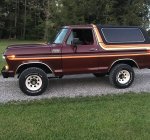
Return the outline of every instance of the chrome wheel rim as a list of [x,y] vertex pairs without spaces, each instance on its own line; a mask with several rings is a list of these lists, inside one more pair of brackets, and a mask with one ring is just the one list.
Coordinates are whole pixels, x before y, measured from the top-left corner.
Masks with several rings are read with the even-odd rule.
[[130,73],[126,70],[123,70],[119,72],[117,76],[117,81],[121,84],[125,84],[129,82],[131,77]]
[[42,80],[40,76],[36,75],[31,75],[27,77],[25,83],[26,87],[30,90],[32,91],[36,91],[40,89],[42,85]]

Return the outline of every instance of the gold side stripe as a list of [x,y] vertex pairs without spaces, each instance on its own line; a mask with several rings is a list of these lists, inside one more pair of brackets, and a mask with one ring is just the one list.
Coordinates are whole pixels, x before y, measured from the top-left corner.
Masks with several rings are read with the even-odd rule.
[[34,58],[36,57],[32,58],[20,58],[14,57],[16,58],[10,58],[8,57],[9,60],[39,60],[37,59],[42,60],[57,59],[71,59],[86,58],[98,58],[105,57],[103,58],[108,57],[122,57],[120,56],[124,57],[137,56],[141,56],[150,55],[150,53],[146,53],[142,54],[127,54],[113,55],[100,55],[86,56],[69,56],[55,57],[51,56],[53,57],[38,57]]

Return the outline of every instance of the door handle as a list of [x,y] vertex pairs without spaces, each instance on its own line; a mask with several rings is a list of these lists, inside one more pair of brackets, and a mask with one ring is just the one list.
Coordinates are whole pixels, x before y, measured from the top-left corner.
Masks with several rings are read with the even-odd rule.
[[97,49],[95,48],[91,48],[90,51],[97,51]]

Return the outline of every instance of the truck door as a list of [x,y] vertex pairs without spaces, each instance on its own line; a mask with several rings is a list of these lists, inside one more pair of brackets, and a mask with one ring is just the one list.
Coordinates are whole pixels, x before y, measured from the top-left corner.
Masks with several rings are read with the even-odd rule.
[[[97,58],[99,51],[99,47],[95,38],[92,28],[82,29],[76,28],[78,29],[72,29],[71,28],[70,33],[64,44],[62,48],[62,59],[63,73],[65,74],[69,74],[86,73],[92,73],[97,72],[100,70],[99,67],[98,56]],[[78,39],[80,43],[75,47],[72,43],[72,42],[74,38]]]

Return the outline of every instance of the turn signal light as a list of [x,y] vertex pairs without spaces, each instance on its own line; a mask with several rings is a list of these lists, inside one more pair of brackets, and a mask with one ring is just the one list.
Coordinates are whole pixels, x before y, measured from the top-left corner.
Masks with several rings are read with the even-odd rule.
[[6,57],[9,59],[13,59],[17,56],[13,55],[11,55]]

